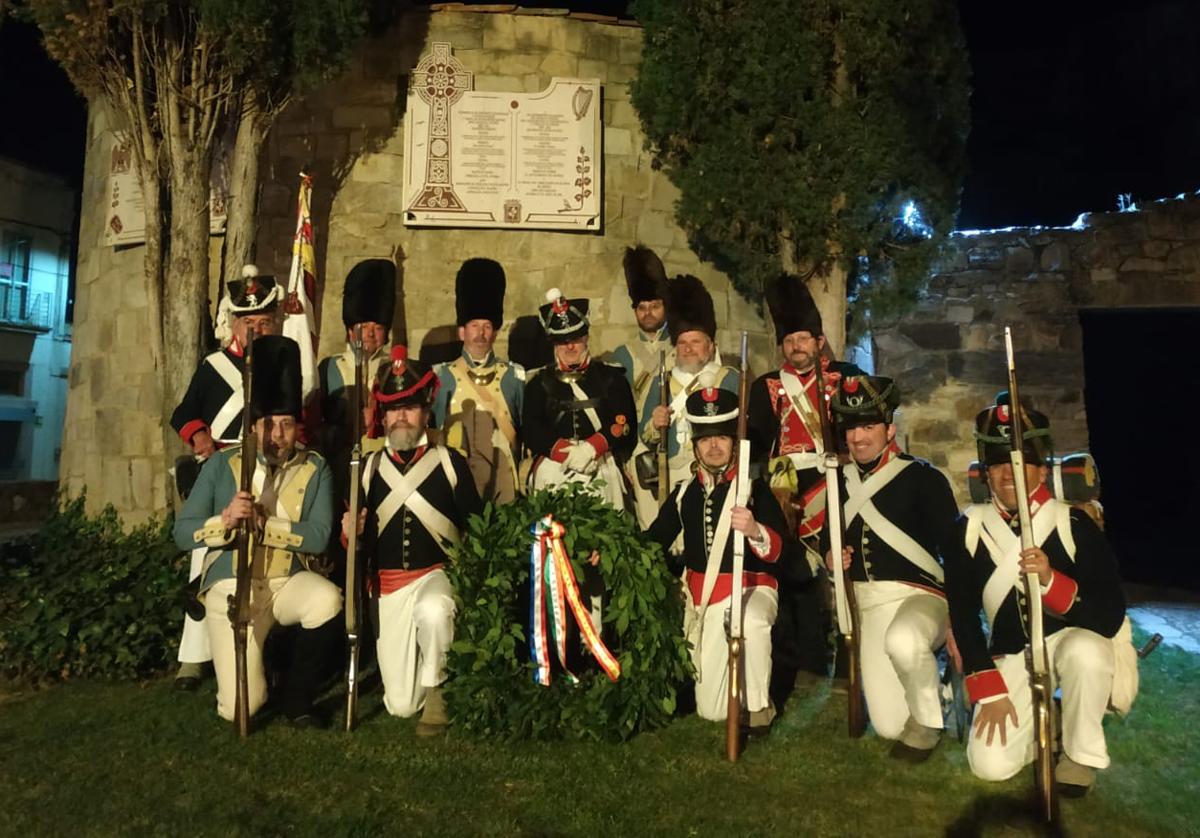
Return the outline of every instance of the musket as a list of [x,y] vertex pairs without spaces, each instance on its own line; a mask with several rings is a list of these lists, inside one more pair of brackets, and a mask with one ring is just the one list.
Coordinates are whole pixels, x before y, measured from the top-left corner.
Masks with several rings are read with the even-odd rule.
[[842,563],[844,539],[840,484],[840,466],[835,435],[829,414],[821,359],[819,356],[815,368],[819,418],[824,447],[824,473],[826,484],[826,527],[829,538],[838,625],[848,657],[847,724],[850,738],[859,738],[865,733],[866,717],[861,679],[861,648],[860,619],[852,580],[848,579]]
[[[668,436],[670,429],[670,424],[661,430],[657,454],[658,476],[658,481],[656,489],[657,500],[660,507],[666,502],[670,489]],[[667,374],[666,369],[666,353],[665,350],[659,352],[659,367],[658,374],[660,390],[660,406],[669,407],[670,400]]]
[[[254,515],[238,522],[235,553],[235,593],[229,597],[229,614],[233,629],[235,658],[235,728],[240,739],[249,735],[249,695],[247,650],[250,615],[250,604]],[[253,492],[253,477],[257,461],[257,448],[252,418],[253,358],[254,331],[252,327],[248,332],[244,350],[242,432],[241,437],[241,468],[239,478],[239,492]]]
[[[1045,823],[1055,823],[1058,815],[1057,798],[1054,777],[1053,755],[1055,722],[1053,696],[1044,631],[1040,583],[1035,571],[1024,574],[1029,642],[1024,650],[1030,680],[1036,751],[1034,765],[1035,785],[1039,800],[1039,811]],[[1024,421],[1018,389],[1011,329],[1005,327],[1005,341],[1009,383],[1011,458],[1015,494],[1021,531],[1021,551],[1035,547],[1025,470],[1024,449]]]
[[[741,663],[743,639],[742,625],[743,575],[745,552],[745,535],[736,530],[733,534],[733,558],[730,615],[728,625],[728,695],[726,729],[726,754],[729,761],[738,761],[741,749],[741,724],[744,701]],[[747,432],[747,409],[749,386],[747,331],[742,331],[740,343],[740,373],[738,397],[739,407],[737,423],[737,465],[734,478],[735,506],[744,507],[748,504],[751,482],[749,471],[750,461],[750,444]]]
[[351,345],[354,361],[354,405],[352,425],[353,431],[349,480],[349,506],[350,526],[347,534],[344,603],[344,612],[347,647],[345,732],[352,732],[355,724],[358,687],[358,674],[360,651],[361,620],[359,597],[360,592],[357,554],[358,538],[357,532],[360,504],[360,477],[361,473],[365,374],[364,369],[366,361],[363,349],[361,327],[355,325]]

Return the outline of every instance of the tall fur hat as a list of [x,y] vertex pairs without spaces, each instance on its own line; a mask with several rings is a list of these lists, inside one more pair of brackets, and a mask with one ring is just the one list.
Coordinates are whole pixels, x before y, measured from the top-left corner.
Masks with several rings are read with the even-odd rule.
[[635,308],[640,302],[658,299],[665,300],[667,292],[667,278],[661,260],[653,251],[641,244],[634,247],[626,248],[623,263],[628,292],[632,304]]
[[701,281],[693,275],[679,275],[667,283],[667,295],[665,301],[666,314],[671,343],[675,344],[680,334],[687,331],[698,330],[708,335],[710,339],[715,340],[717,328],[714,305],[711,296]]
[[394,316],[396,268],[391,260],[377,258],[360,261],[351,270],[347,276],[343,291],[342,318],[347,330],[359,323],[370,322],[378,323],[390,330]]
[[795,332],[808,331],[814,338],[823,335],[821,315],[804,281],[795,275],[783,274],[767,284],[765,296],[772,319],[775,325],[777,344],[781,344],[786,336]]
[[503,323],[503,306],[506,287],[506,278],[502,266],[496,261],[486,258],[471,258],[464,262],[457,273],[455,285],[457,325],[464,326],[472,320],[485,319],[491,322],[497,331]]
[[264,335],[254,340],[252,354],[253,380],[251,398],[251,417],[256,419],[266,416],[289,415],[300,419],[303,404],[300,351],[299,345],[292,339],[279,335]]

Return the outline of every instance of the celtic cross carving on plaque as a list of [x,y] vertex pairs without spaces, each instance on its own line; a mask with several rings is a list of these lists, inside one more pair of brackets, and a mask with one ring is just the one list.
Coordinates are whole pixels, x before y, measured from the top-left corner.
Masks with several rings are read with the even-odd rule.
[[430,52],[418,64],[411,77],[410,87],[430,108],[430,117],[427,129],[427,161],[424,187],[409,209],[435,209],[442,212],[464,212],[465,207],[454,191],[451,175],[451,154],[452,146],[450,108],[473,86],[473,77],[451,53],[451,45],[447,43],[434,43]]

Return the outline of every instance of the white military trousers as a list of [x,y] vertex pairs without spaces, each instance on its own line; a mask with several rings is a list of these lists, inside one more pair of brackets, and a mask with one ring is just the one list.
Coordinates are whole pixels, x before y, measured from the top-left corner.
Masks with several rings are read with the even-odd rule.
[[[1112,640],[1089,630],[1077,627],[1069,627],[1053,633],[1046,640],[1051,669],[1052,688],[1062,688],[1062,743],[1064,752],[1076,763],[1101,770],[1110,764],[1102,724],[1112,687],[1115,664]],[[1023,654],[1010,654],[997,659],[996,665],[1003,678],[1018,719],[1015,731],[1007,722],[1007,745],[1002,745],[998,734],[994,736],[991,746],[986,744],[986,738],[976,738],[973,731],[967,747],[968,761],[974,774],[984,780],[1001,781],[1012,777],[1036,758],[1032,712],[1032,695]]]
[[455,605],[450,584],[444,572],[437,568],[402,588],[379,597],[379,636],[377,642],[377,660],[384,688],[384,701],[389,714],[408,718],[421,710],[428,689],[439,685],[446,679],[445,666],[446,655],[453,640]]
[[939,694],[940,682],[935,653],[945,642],[948,623],[948,609],[945,599],[920,588],[895,581],[854,582],[860,617],[860,659],[864,695],[871,723],[878,736],[887,739],[898,739],[909,716],[929,728],[943,728],[943,718]]
[[[262,652],[268,633],[276,623],[287,626],[299,624],[306,629],[317,628],[336,616],[342,608],[342,594],[336,585],[317,573],[301,571],[290,576],[253,580],[250,599],[251,619],[247,645],[247,666],[250,714],[254,714],[266,700],[267,692]],[[212,650],[217,683],[217,713],[226,720],[234,720],[236,697],[236,672],[233,628],[229,616],[228,598],[236,591],[236,579],[229,578],[217,582],[207,590],[204,600],[206,611],[205,624]]]
[[[729,652],[725,625],[731,599],[727,598],[709,605],[701,623],[699,611],[688,594],[685,609],[685,634],[691,645],[692,661],[697,670],[695,689],[697,713],[701,718],[720,722],[726,719],[728,706],[728,673]],[[742,658],[746,708],[750,713],[768,708],[772,649],[771,632],[778,610],[778,591],[765,586],[753,586],[745,590],[743,597],[743,635]]]

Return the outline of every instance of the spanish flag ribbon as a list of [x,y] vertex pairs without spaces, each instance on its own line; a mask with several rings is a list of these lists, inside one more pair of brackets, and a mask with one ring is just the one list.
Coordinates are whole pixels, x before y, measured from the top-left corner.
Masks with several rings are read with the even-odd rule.
[[563,669],[574,683],[578,678],[567,668],[567,608],[573,614],[584,642],[610,680],[616,681],[620,674],[620,665],[595,630],[588,610],[582,602],[577,581],[562,539],[566,528],[549,515],[533,523],[531,530],[533,541],[530,558],[531,612],[530,655],[535,664],[534,681],[548,687],[551,680],[551,644]]

